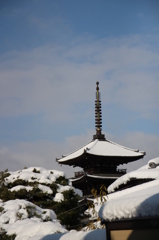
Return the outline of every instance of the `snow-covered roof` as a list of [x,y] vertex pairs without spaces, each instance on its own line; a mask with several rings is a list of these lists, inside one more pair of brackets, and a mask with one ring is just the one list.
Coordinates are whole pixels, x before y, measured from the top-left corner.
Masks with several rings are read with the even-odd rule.
[[103,220],[109,221],[126,219],[144,217],[152,217],[159,216],[159,180],[153,180],[153,181],[136,186],[129,189],[125,189],[125,190],[108,195],[108,197],[107,201],[101,208],[99,212],[99,217]]
[[[127,183],[133,179],[159,179],[159,157],[157,158],[151,159],[148,163],[148,164],[142,167],[137,170],[131,172],[124,175],[119,178],[108,187],[108,193],[114,192],[117,189],[122,185]],[[157,167],[154,167],[155,166]]]
[[145,154],[145,152],[141,152],[138,150],[130,149],[112,142],[108,140],[101,141],[101,140],[96,139],[87,144],[83,147],[72,153],[57,160],[60,163],[66,162],[75,158],[77,158],[81,156],[85,153],[98,156],[124,157],[135,157],[140,158],[144,156]]
[[[107,196],[107,201],[101,208],[99,212],[99,216],[102,220],[109,221],[118,220],[147,217],[154,217],[159,216],[159,166],[154,169],[150,168],[148,163],[147,165],[129,174],[126,174],[124,180],[124,175],[117,180],[119,185],[124,182],[128,181],[130,175],[132,174],[133,177],[153,178],[155,180],[129,188],[116,192],[112,193]],[[150,161],[153,162],[153,160]]]
[[107,177],[107,175],[103,176],[99,175],[93,175],[85,173],[85,174],[81,176],[78,178],[74,178],[70,179],[71,182],[75,182],[79,180],[85,179],[86,177],[90,178],[103,179],[116,179],[119,177],[115,176],[110,176],[110,173]]
[[152,159],[148,162],[148,167],[151,168],[157,168],[155,167],[159,166],[159,157]]

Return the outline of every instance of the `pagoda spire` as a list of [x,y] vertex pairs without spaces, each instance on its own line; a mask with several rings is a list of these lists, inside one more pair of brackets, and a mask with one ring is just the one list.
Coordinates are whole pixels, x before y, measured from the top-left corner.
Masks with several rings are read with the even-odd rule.
[[102,134],[102,117],[101,102],[100,97],[99,86],[99,82],[96,82],[96,93],[95,108],[95,123],[96,133],[93,137],[93,139],[105,140],[105,136],[106,135]]

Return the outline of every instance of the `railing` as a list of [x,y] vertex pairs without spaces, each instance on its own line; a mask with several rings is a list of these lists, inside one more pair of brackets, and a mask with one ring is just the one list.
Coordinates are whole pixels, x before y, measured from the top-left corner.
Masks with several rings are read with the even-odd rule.
[[[107,175],[108,176],[117,176],[122,175],[126,173],[126,169],[119,169],[115,172],[107,172],[101,173],[97,172],[99,173],[93,172],[90,171],[89,174],[95,174],[103,176]],[[77,178],[78,178],[84,175],[86,173],[83,171],[77,171],[79,172],[74,172],[74,177]]]
[[123,174],[125,174],[127,169],[118,169],[117,172]]
[[75,179],[76,178],[77,178],[84,175],[84,171],[77,171],[79,172],[74,172]]

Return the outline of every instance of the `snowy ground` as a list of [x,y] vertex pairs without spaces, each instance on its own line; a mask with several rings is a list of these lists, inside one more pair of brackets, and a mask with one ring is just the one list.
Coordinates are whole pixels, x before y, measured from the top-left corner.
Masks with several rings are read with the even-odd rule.
[[[106,240],[106,233],[105,229],[98,229],[94,230],[85,232],[83,231],[78,231],[72,230],[69,232],[65,234],[60,234],[62,233],[49,235],[41,239],[42,240]],[[36,239],[31,239],[34,240],[39,240],[35,238]]]

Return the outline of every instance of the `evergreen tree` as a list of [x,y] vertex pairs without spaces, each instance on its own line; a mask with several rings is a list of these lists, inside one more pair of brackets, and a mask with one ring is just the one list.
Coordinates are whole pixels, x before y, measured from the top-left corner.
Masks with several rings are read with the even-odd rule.
[[[6,183],[5,178],[9,176],[8,170],[4,171],[6,172],[1,172],[0,185],[1,185],[0,192],[0,199],[4,201],[4,202],[9,200],[20,199],[24,199],[33,203],[42,208],[45,208],[53,210],[57,214],[57,218],[62,222],[60,223],[64,225],[69,229],[74,228],[74,230],[78,224],[79,226],[81,219],[81,215],[83,214],[83,210],[80,206],[79,208],[78,202],[80,198],[79,195],[75,194],[74,190],[72,189],[62,192],[63,196],[64,196],[64,200],[60,202],[57,202],[53,200],[58,190],[60,184],[64,186],[68,185],[68,180],[64,177],[61,176],[55,180],[57,181],[50,184],[42,183],[42,184],[47,186],[48,187],[52,190],[52,193],[45,193],[41,190],[38,188],[39,182],[34,179],[36,181],[31,182],[21,179],[15,179],[15,181]],[[17,191],[10,191],[10,189],[19,185],[27,187],[29,186],[33,189],[28,191],[24,188],[22,188]],[[41,173],[35,168],[34,167],[33,172],[37,173]]]

